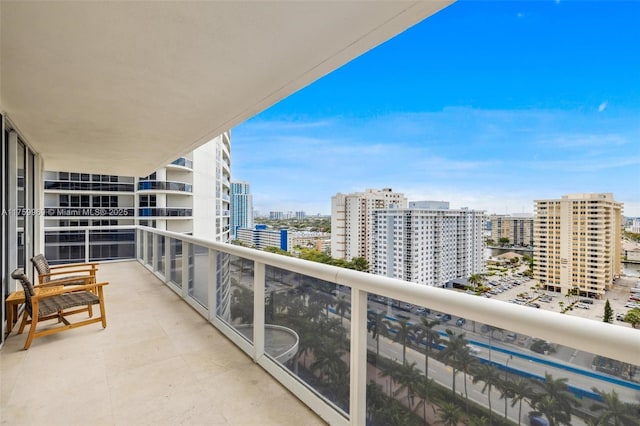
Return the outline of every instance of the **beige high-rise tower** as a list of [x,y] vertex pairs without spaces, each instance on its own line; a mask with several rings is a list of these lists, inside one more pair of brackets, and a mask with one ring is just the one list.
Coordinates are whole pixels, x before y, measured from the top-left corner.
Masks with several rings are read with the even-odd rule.
[[565,194],[561,199],[535,200],[534,237],[534,278],[547,290],[567,294],[568,290],[577,287],[582,296],[601,298],[612,285],[614,278],[621,273],[622,203],[614,201],[612,193]]

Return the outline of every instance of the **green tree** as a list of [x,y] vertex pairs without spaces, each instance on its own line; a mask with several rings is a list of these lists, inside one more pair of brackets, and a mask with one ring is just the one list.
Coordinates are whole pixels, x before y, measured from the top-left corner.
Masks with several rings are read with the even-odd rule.
[[624,321],[629,323],[631,324],[633,328],[637,328],[640,324],[640,308],[634,308],[627,312],[627,313],[624,318]]
[[522,403],[526,400],[530,401],[534,395],[533,390],[531,383],[528,379],[518,378],[514,381],[510,382],[510,385],[512,393],[512,397],[511,406],[514,407],[517,403],[519,404],[518,425],[522,424],[521,423],[522,411]]
[[534,395],[531,400],[534,409],[544,414],[548,420],[550,426],[564,425],[571,426],[571,416],[574,408],[579,406],[577,399],[569,390],[567,384],[568,378],[554,379],[551,374],[545,373],[545,380],[537,384],[541,387],[541,392]]
[[490,414],[489,412],[490,418],[489,416],[490,424],[492,421],[492,405],[491,396],[492,388],[499,385],[501,380],[499,375],[499,371],[494,367],[488,364],[482,364],[475,369],[472,383],[484,382],[484,384],[481,390],[483,394],[487,392],[488,403]]
[[267,246],[269,247],[265,247],[263,251],[273,253],[287,256],[291,257],[293,255],[290,253],[280,248],[273,246]]
[[503,247],[509,244],[510,243],[510,239],[505,237],[501,237],[498,242],[501,247]]
[[407,398],[407,405],[411,410],[413,407],[414,399],[420,378],[419,371],[416,367],[416,362],[405,363],[398,369],[396,377],[399,387],[394,391],[394,396],[397,396],[406,390]]
[[346,313],[350,313],[351,305],[350,307],[350,302],[346,300],[345,296],[342,296],[337,302],[335,307],[336,313],[338,313],[340,316],[341,325],[343,325],[343,319]]
[[427,424],[426,409],[429,404],[429,400],[438,388],[437,384],[433,380],[426,377],[419,377],[415,390],[415,394],[420,400],[415,407],[415,411],[422,407],[423,411],[423,416],[424,424]]
[[451,402],[444,402],[437,410],[438,417],[444,426],[457,426],[462,421],[463,417],[461,410],[455,403]]
[[353,257],[351,261],[352,269],[358,270],[359,271],[368,272],[369,270],[369,264],[367,260],[365,258],[361,257]]
[[402,319],[398,321],[398,327],[394,328],[396,332],[393,341],[396,342],[401,342],[403,349],[402,355],[403,353],[402,363],[404,364],[406,361],[406,348],[410,341],[413,335],[412,328],[408,320]]
[[414,332],[416,344],[424,343],[425,347],[425,358],[424,373],[426,378],[428,378],[428,367],[430,354],[433,347],[439,345],[440,341],[440,334],[434,330],[435,326],[440,324],[440,320],[430,320],[425,317],[421,317],[421,323],[414,325]]
[[471,276],[469,276],[468,281],[474,288],[476,288],[482,285],[485,280],[484,275],[480,274],[471,274]]
[[388,336],[389,332],[389,328],[388,321],[385,320],[385,312],[378,312],[370,317],[368,323],[368,330],[372,332],[372,336],[376,341],[376,360],[379,356],[379,343],[380,335],[384,336]]
[[640,405],[636,404],[625,403],[619,399],[617,392],[613,390],[609,393],[601,391],[596,388],[592,388],[592,390],[602,396],[604,405],[595,404],[590,408],[594,411],[599,411],[604,410],[599,416],[597,420],[597,424],[602,425],[610,425],[613,421],[613,426],[636,425],[640,425],[640,421],[638,419],[638,414],[640,411]]
[[613,309],[611,308],[609,300],[607,299],[604,307],[604,311],[603,322],[610,323],[614,322],[613,321]]
[[466,351],[467,355],[470,351],[468,345],[467,347],[468,342],[465,337],[465,333],[455,334],[452,330],[448,329],[446,331],[449,337],[446,347],[439,354],[441,361],[451,366],[452,370],[452,394],[455,399],[456,392],[456,378],[461,366],[460,359],[464,357],[463,353]]

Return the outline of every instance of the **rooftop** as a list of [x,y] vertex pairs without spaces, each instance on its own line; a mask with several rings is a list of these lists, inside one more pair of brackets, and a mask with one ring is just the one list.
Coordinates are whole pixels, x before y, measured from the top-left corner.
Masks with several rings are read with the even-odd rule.
[[96,425],[182,424],[249,425],[321,425],[323,421],[187,304],[137,261],[101,264],[98,273],[99,280],[111,282],[105,291],[108,327],[104,329],[98,324],[36,339],[29,350],[23,350],[27,332],[16,336],[16,328],[6,341],[0,355],[1,395],[0,423],[15,425],[91,424]]

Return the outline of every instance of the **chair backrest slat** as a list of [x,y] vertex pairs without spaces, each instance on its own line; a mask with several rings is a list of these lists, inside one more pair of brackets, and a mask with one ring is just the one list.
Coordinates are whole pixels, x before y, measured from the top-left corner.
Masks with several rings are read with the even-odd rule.
[[35,290],[28,276],[25,274],[23,269],[20,268],[13,271],[11,275],[12,278],[19,280],[23,288],[25,297],[25,307],[30,316],[32,314],[32,296],[35,296]]
[[44,275],[41,282],[45,283],[50,281],[49,272],[50,274],[50,268],[48,262],[43,254],[39,254],[30,259],[32,263],[36,269],[39,275]]

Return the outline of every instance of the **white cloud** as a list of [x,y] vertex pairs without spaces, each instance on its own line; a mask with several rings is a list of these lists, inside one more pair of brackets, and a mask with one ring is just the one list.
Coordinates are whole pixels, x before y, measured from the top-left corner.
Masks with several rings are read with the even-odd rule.
[[603,112],[607,107],[609,102],[605,101],[601,103],[598,108],[598,112]]

